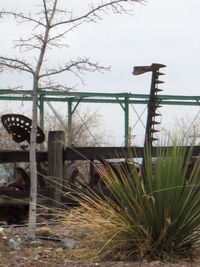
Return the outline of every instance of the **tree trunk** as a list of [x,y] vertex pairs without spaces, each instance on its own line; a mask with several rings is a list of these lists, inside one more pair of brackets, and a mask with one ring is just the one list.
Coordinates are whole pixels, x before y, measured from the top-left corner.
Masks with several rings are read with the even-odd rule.
[[36,150],[36,145],[37,125],[37,114],[38,94],[38,80],[34,77],[33,93],[32,118],[31,141],[30,139],[30,150],[29,154],[30,160],[30,170],[31,182],[30,193],[29,214],[29,223],[27,233],[28,238],[33,239],[35,239],[36,218],[37,195],[37,179]]

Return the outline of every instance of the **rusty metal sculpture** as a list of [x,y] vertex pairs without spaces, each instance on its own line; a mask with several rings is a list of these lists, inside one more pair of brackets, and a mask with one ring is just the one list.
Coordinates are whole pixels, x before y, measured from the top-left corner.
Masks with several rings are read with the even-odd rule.
[[156,63],[154,63],[150,66],[138,66],[134,67],[133,74],[134,75],[139,75],[148,72],[152,72],[152,76],[150,94],[147,113],[147,117],[146,128],[144,145],[145,149],[147,146],[152,147],[154,141],[158,140],[157,139],[154,135],[155,133],[160,132],[154,127],[159,124],[161,123],[155,119],[157,118],[157,117],[162,115],[157,112],[157,109],[161,107],[160,104],[158,93],[164,90],[158,88],[159,84],[161,84],[165,82],[159,80],[159,76],[163,75],[165,74],[160,72],[160,68],[162,68],[166,67],[165,65]]
[[[158,88],[159,84],[165,83],[163,81],[159,80],[159,76],[163,75],[165,74],[160,72],[160,68],[162,68],[166,67],[165,65],[156,63],[154,63],[150,66],[138,66],[134,67],[133,74],[134,75],[139,75],[148,72],[152,72],[151,86],[150,91],[149,101],[148,105],[147,114],[146,126],[144,144],[144,149],[148,150],[152,148],[153,144],[153,142],[159,140],[155,137],[155,133],[159,133],[159,130],[155,128],[155,126],[160,124],[160,123],[157,119],[161,114],[157,112],[157,109],[161,107],[159,98],[158,93],[164,90]],[[144,181],[146,180],[145,156],[144,154],[142,161],[141,169],[143,182]]]
[[[26,141],[30,145],[30,137],[32,121],[24,115],[18,114],[6,114],[1,116],[1,120],[3,125],[7,131],[10,137],[14,142],[19,143]],[[29,192],[30,188],[30,177],[23,168],[17,167],[14,171],[13,181],[9,183],[5,184],[0,187],[0,193],[4,195],[14,194],[17,192],[25,192],[26,189]],[[18,223],[24,220],[28,214],[28,204],[26,205],[7,205],[1,207],[0,220],[4,220],[8,223]],[[37,126],[37,133],[36,142],[40,144],[45,141],[45,136],[42,130]],[[41,185],[41,177],[39,177],[39,185]]]

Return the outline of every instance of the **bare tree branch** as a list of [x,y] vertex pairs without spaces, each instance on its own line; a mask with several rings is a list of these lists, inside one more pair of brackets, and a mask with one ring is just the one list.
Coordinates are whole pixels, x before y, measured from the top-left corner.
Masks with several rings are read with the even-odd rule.
[[[46,46],[51,47],[57,47],[55,46],[63,47],[67,44],[61,44],[61,39],[65,37],[65,35],[82,24],[86,22],[97,22],[97,20],[101,20],[101,13],[107,13],[106,9],[110,10],[115,13],[126,13],[132,11],[125,8],[123,4],[143,3],[147,0],[121,0],[103,1],[95,7],[91,3],[90,10],[84,14],[78,17],[74,17],[72,12],[67,12],[66,10],[58,9],[57,6],[58,1],[56,0],[49,1],[45,0],[42,0],[43,4],[43,10],[38,14],[44,15],[39,18],[41,19],[36,19],[31,15],[26,15],[20,12],[13,11],[9,11],[1,10],[2,17],[4,15],[10,15],[17,19],[20,23],[27,22],[31,22],[36,25],[34,29],[41,25],[44,29],[48,27],[50,31],[53,28],[57,28],[62,25],[73,25],[53,37],[44,38],[44,32],[33,34],[32,32],[32,37],[26,39],[20,38],[18,41],[17,39],[15,47],[19,47],[21,49],[26,48],[24,51],[26,52],[32,49],[36,49],[39,50],[43,44],[43,42],[46,42]],[[55,18],[55,12],[57,15],[63,13],[65,14],[64,19],[59,20]],[[68,19],[65,19],[67,13],[68,15]]]
[[41,22],[41,20],[34,19],[30,14],[28,16],[24,15],[21,11],[20,13],[13,11],[9,11],[1,10],[1,15],[2,17],[5,16],[9,15],[14,17],[15,19],[19,20],[18,23],[29,22],[31,22],[35,24],[37,28],[38,25],[45,27],[44,28],[47,26]]
[[33,36],[32,34],[32,37],[25,39],[21,38],[18,40],[14,40],[15,46],[14,44],[14,48],[19,48],[20,50],[25,49],[22,51],[26,52],[34,49],[40,50],[41,48],[41,37],[38,35],[34,34]]
[[20,59],[22,60],[15,58],[16,59],[12,58],[11,58],[0,56],[0,67],[3,69],[16,69],[16,70],[28,72],[33,74],[34,72],[34,71],[31,66],[27,63],[26,63],[24,59]]
[[23,87],[22,86],[18,86],[12,87],[7,86],[6,88],[0,88],[0,90],[9,90],[15,92],[19,92],[20,88],[22,91]]
[[48,83],[47,81],[44,86],[39,87],[39,90],[52,90],[56,92],[66,92],[74,90],[74,88],[77,86],[72,86],[74,87],[70,86],[70,87],[66,85],[57,83],[58,82],[54,83],[51,81]]
[[80,16],[76,17],[71,16],[68,20],[64,20],[59,22],[55,22],[52,26],[51,24],[51,28],[56,27],[63,24],[70,24],[78,22],[80,23],[80,21],[84,20],[84,22],[96,22],[96,21],[101,19],[100,12],[105,13],[106,13],[105,9],[111,8],[114,13],[118,13],[119,14],[123,13],[127,13],[131,11],[132,10],[125,9],[122,3],[132,4],[138,2],[138,3],[146,1],[144,0],[113,0],[108,2],[104,1],[100,4],[95,7],[92,5],[90,6],[90,10],[86,13]]
[[63,38],[64,40],[64,38],[69,32],[73,31],[73,29],[77,28],[84,22],[79,22],[81,23],[76,23],[78,24],[74,25],[68,29],[50,38],[49,37],[48,44],[49,45],[53,46],[66,47],[66,44],[62,44],[60,43]]
[[40,78],[53,76],[53,75],[57,75],[67,71],[75,73],[74,72],[84,73],[84,72],[107,71],[110,69],[109,67],[101,66],[97,63],[94,63],[90,62],[89,58],[82,58],[84,59],[79,58],[75,61],[72,61],[72,60],[63,67],[61,67],[53,69],[49,69],[45,74],[41,74],[40,77]]
[[43,0],[44,12],[45,17],[46,21],[46,25],[48,25],[49,21],[47,7],[46,2],[47,1]]

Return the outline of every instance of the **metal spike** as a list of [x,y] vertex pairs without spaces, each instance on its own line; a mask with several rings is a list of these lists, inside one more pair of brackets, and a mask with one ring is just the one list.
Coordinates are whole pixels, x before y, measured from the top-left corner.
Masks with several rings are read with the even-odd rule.
[[161,114],[155,112],[155,111],[151,111],[153,112],[150,112],[150,114],[152,117],[161,116]]
[[155,129],[151,129],[151,133],[156,133],[161,131]]
[[154,79],[158,80],[160,76],[165,75],[164,73],[160,73],[158,71],[154,77]]
[[162,106],[161,105],[157,105],[156,108],[161,108]]
[[152,121],[151,124],[152,125],[157,125],[162,123],[156,121]]
[[153,84],[157,84],[166,83],[164,81],[157,80],[153,82],[155,83]]
[[162,107],[161,105],[160,107],[159,103],[157,106],[157,104],[153,104],[155,105],[151,107],[151,109],[154,113],[155,111],[155,110]]
[[153,90],[156,92],[160,92],[164,90],[157,88],[156,88]]
[[159,140],[158,138],[151,137],[151,142]]
[[165,75],[165,73],[158,72],[156,73],[159,77],[161,75]]

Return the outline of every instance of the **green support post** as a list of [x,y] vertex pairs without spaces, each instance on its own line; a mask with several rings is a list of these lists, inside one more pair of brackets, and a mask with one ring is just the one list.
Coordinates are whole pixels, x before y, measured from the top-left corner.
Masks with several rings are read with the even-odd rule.
[[68,146],[71,146],[72,144],[72,101],[69,100],[68,103]]
[[125,97],[125,105],[124,109],[125,115],[125,147],[128,147],[129,143],[129,98],[127,97]]

